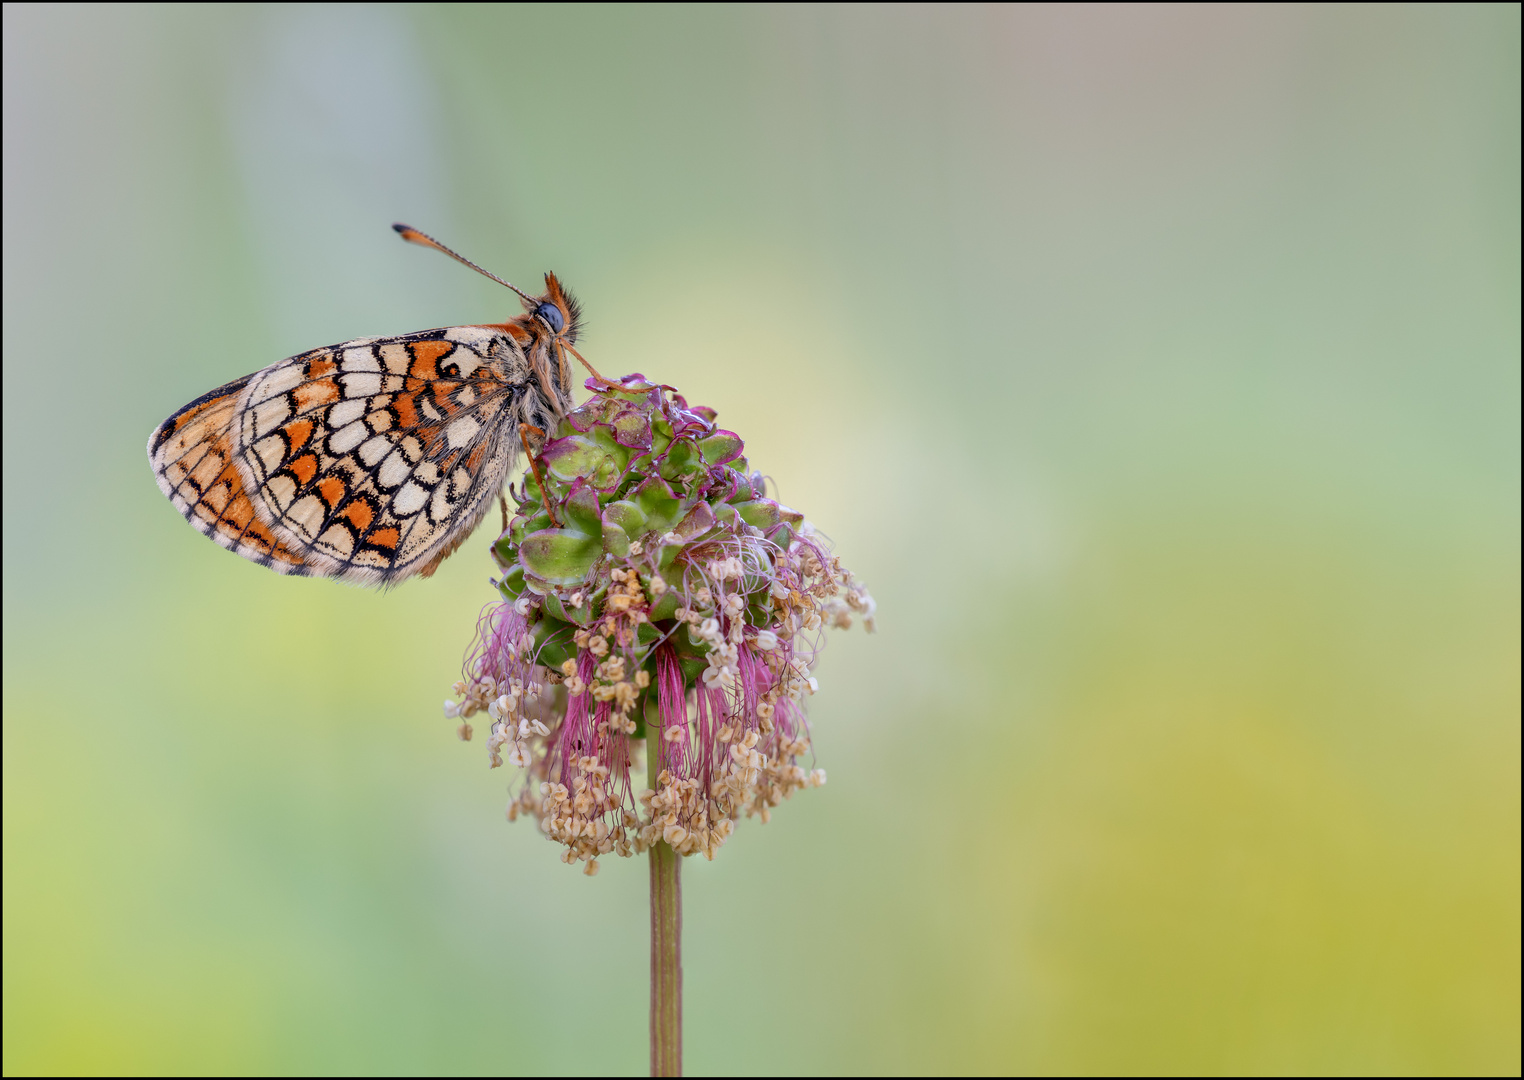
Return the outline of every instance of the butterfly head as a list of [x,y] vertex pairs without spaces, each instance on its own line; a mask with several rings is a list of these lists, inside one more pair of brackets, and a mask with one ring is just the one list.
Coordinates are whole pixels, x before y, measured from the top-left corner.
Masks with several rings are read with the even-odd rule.
[[599,382],[614,385],[597,373],[575,348],[581,325],[581,309],[574,297],[563,288],[553,273],[545,274],[546,292],[537,298],[479,266],[412,227],[399,223],[392,226],[406,241],[435,249],[507,287],[522,299],[527,314],[504,324],[529,351],[529,362],[546,397],[557,404],[557,413],[563,413],[570,408],[572,381],[568,352]]
[[546,291],[540,298],[525,301],[525,306],[534,321],[565,344],[574,344],[577,339],[581,322],[581,307],[571,293],[563,288],[553,273],[546,273],[545,278]]

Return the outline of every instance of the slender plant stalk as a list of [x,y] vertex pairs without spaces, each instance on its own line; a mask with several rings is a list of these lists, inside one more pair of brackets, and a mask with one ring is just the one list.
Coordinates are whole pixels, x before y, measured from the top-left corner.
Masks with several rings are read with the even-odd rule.
[[[680,878],[681,858],[666,841],[659,841],[649,848],[650,870],[651,955],[650,1044],[650,1074],[654,1076],[682,1076],[682,995],[681,930],[682,916]],[[648,723],[647,746],[648,786],[657,791],[661,759],[660,726]]]

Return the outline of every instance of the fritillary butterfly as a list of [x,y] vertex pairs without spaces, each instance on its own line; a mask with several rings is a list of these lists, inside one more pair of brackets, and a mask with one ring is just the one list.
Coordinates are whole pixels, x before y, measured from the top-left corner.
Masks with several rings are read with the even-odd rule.
[[306,352],[214,389],[175,412],[154,431],[146,448],[160,488],[191,525],[224,547],[278,573],[330,577],[366,585],[390,585],[415,575],[426,577],[477,527],[503,489],[522,439],[548,431],[571,406],[572,374],[566,352],[574,355],[581,309],[552,273],[545,274],[545,294],[532,297],[408,226],[396,225],[404,239],[440,250],[519,293],[527,311],[501,324],[454,326],[392,337],[364,338]]

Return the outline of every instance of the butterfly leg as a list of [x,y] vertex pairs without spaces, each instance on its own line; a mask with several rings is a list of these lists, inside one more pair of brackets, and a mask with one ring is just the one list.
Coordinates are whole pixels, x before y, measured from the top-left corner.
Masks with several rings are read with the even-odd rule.
[[556,517],[550,502],[549,494],[529,443],[529,436],[532,432],[542,443],[546,433],[541,429],[523,422],[519,426],[521,442],[531,469],[539,485],[545,510],[554,526],[560,528],[561,524]]

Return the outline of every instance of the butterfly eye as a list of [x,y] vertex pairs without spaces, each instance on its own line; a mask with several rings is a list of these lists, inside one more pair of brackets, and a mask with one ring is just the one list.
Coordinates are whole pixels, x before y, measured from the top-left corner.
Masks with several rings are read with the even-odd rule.
[[547,324],[554,333],[560,333],[564,326],[564,320],[560,309],[554,304],[547,302],[539,305],[535,310],[535,314]]

